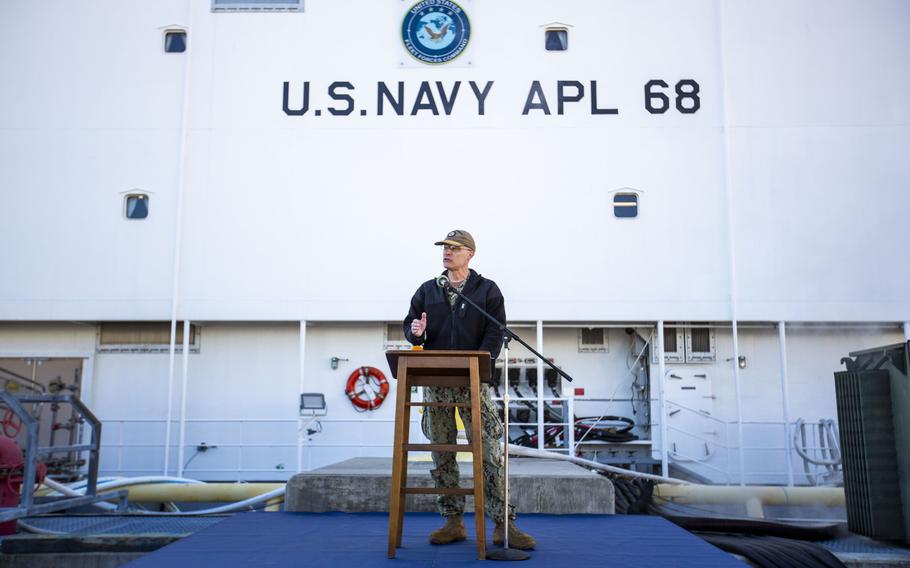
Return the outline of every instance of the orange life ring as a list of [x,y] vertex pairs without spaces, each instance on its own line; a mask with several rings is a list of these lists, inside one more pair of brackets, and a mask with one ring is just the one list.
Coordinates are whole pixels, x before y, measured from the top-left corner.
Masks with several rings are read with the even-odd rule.
[[[389,393],[389,382],[381,371],[374,367],[363,366],[357,369],[348,378],[345,391],[352,404],[359,409],[372,410],[380,406]],[[379,389],[374,391],[367,385],[375,385]]]

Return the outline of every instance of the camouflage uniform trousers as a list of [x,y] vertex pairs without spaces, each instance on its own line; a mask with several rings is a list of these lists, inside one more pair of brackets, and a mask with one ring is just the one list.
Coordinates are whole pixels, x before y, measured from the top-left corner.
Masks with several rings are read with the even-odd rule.
[[[504,522],[502,444],[504,429],[490,395],[489,387],[481,384],[481,402],[484,502],[486,514],[498,525]],[[425,407],[422,423],[422,432],[435,444],[456,444],[457,432],[454,408]],[[431,473],[437,487],[457,487],[459,483],[459,467],[454,452],[432,452],[434,467]],[[469,388],[424,387],[424,402],[465,403],[471,402]],[[464,513],[465,495],[438,495],[437,506],[441,515],[446,517]],[[459,413],[464,423],[469,442],[472,432],[472,418],[470,409],[459,407]],[[515,519],[514,507],[509,505],[509,519]]]

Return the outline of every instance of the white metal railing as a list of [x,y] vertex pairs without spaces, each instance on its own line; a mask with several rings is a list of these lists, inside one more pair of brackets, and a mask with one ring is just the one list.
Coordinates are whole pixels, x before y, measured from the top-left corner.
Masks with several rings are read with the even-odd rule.
[[[286,470],[292,472],[310,468],[301,468],[301,454],[305,448],[392,448],[392,436],[382,443],[366,440],[366,428],[378,424],[394,424],[394,419],[375,419],[365,420],[354,418],[347,419],[341,418],[336,419],[317,417],[318,423],[357,424],[361,426],[344,434],[357,437],[347,442],[322,442],[305,440],[306,434],[302,428],[309,417],[279,419],[265,418],[239,418],[186,419],[187,425],[202,424],[215,424],[219,425],[240,424],[240,430],[225,441],[218,439],[211,445],[223,448],[297,448],[297,467],[287,467]],[[160,465],[144,468],[124,467],[123,452],[129,448],[164,448],[168,445],[162,435],[157,442],[124,442],[124,426],[131,424],[165,425],[166,419],[119,418],[101,421],[109,433],[116,425],[119,434],[115,442],[102,439],[102,455],[112,450],[118,452],[114,461],[106,456],[105,463],[116,462],[115,471],[126,473],[160,470]],[[295,425],[294,434],[277,434],[272,438],[265,438],[265,441],[244,442],[244,426],[249,424]],[[191,467],[184,473],[234,473],[253,472],[257,473],[281,471],[274,468],[245,467],[243,451],[237,453],[235,467]],[[183,448],[193,452],[203,440],[184,443]],[[412,420],[410,425],[419,427],[419,420]],[[177,471],[177,465],[170,465],[173,474]],[[172,420],[172,424],[176,424],[178,420]]]
[[[564,452],[575,455],[574,425],[569,417],[574,417],[574,400],[573,396],[553,397],[538,397],[532,398],[509,396],[510,406],[524,402],[537,405],[536,411],[538,418],[537,422],[530,423],[519,423],[510,421],[510,426],[525,426],[537,429],[538,440],[545,440],[545,432],[548,427],[557,426],[564,426],[566,434],[566,447],[543,447],[543,449],[558,452]],[[553,404],[555,401],[566,406],[565,420],[560,422],[547,422],[538,419],[544,414],[540,412],[541,406],[547,403]],[[495,402],[501,403],[504,398],[494,396],[490,398]]]
[[[244,465],[243,448],[297,448],[298,467],[285,467],[288,472],[311,469],[309,465],[301,467],[304,448],[315,448],[347,450],[357,448],[392,448],[391,437],[384,441],[369,440],[366,435],[370,428],[380,424],[393,425],[394,419],[323,418],[318,416],[317,421],[324,424],[355,424],[359,427],[345,431],[346,441],[318,441],[318,434],[308,437],[302,429],[306,417],[277,419],[269,418],[242,418],[186,419],[188,425],[210,424],[215,425],[238,424],[239,430],[225,439],[215,439],[213,445],[223,448],[238,448],[235,465],[231,467],[190,467],[186,473],[230,474],[276,472],[275,468],[248,467]],[[667,430],[704,444],[715,451],[709,451],[707,456],[695,456],[668,447],[668,453],[672,461],[697,467],[721,477],[723,483],[729,484],[741,474],[733,465],[732,453],[739,449],[736,444],[729,443],[730,427],[738,427],[739,422],[709,415],[676,402],[666,401],[674,407],[698,416],[700,420],[715,425],[719,430],[716,439],[667,424]],[[160,440],[126,443],[124,439],[125,426],[131,424],[164,425],[165,419],[126,418],[102,420],[108,432],[117,426],[118,436],[114,441],[102,440],[102,453],[107,455],[104,461],[109,464],[113,461],[117,472],[145,472],[161,467],[134,468],[124,463],[124,450],[131,448],[165,448],[165,440],[159,434]],[[806,439],[801,449],[822,465],[805,466],[805,471],[796,473],[815,486],[830,479],[830,466],[824,463],[831,458],[831,444],[819,440],[819,428],[804,428]],[[244,427],[253,424],[296,425],[292,432],[275,433],[273,438],[265,437],[255,442],[246,442]],[[742,421],[743,427],[749,430],[757,428],[773,428],[784,429],[794,437],[798,431],[799,420],[790,423],[779,421]],[[568,419],[560,423],[545,423],[547,427],[557,425],[567,428],[567,447],[546,448],[552,451],[574,453],[579,448],[574,436],[574,426]],[[786,482],[793,475],[784,466],[778,469],[752,470],[742,472],[750,478],[763,477],[777,477]],[[565,403],[567,417],[574,416],[574,396],[517,399],[511,401]],[[747,453],[770,452],[782,455],[794,450],[788,446],[760,444],[743,446],[742,450]],[[193,452],[203,439],[183,444],[186,451]],[[411,420],[411,425],[420,431],[420,417]],[[537,422],[513,425],[538,428]],[[764,461],[766,463],[786,463],[785,459]],[[108,453],[113,450],[117,452],[116,458],[111,460]],[[601,399],[578,399],[587,402],[595,402]],[[652,431],[660,425],[651,422]]]
[[[820,485],[829,482],[838,483],[837,475],[831,475],[839,461],[839,454],[829,439],[821,440],[820,436],[829,435],[823,427],[800,428],[801,419],[790,422],[779,420],[750,421],[726,420],[686,406],[668,399],[667,404],[698,417],[700,421],[713,424],[721,429],[715,439],[668,424],[666,429],[690,439],[704,443],[708,449],[705,456],[699,457],[688,455],[673,448],[668,436],[661,444],[667,446],[670,460],[682,464],[692,464],[720,475],[726,484],[731,484],[735,478],[779,478],[789,485],[793,484],[794,474],[803,475],[810,485]],[[766,438],[787,440],[786,445],[766,444],[752,445],[743,443],[742,448],[729,442],[731,428],[737,428],[741,426],[748,435],[762,428],[780,429],[785,436],[776,435]],[[780,464],[781,468],[754,469],[742,470],[732,467],[736,461],[731,454],[739,451],[752,457],[761,452],[777,454],[781,459],[763,459],[764,464]],[[800,453],[805,470],[801,472],[792,471],[795,466],[790,454],[797,450],[788,441],[798,435],[803,435]],[[829,419],[821,421],[826,424],[835,422]],[[708,463],[714,460],[722,463]],[[817,422],[809,426],[818,426]],[[722,460],[714,459],[723,456]]]

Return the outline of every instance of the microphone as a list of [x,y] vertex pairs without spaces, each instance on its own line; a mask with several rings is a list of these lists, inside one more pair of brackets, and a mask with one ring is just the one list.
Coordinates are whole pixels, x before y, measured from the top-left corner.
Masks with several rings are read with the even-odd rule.
[[447,288],[450,284],[449,278],[444,275],[440,275],[435,278],[436,285],[441,288]]

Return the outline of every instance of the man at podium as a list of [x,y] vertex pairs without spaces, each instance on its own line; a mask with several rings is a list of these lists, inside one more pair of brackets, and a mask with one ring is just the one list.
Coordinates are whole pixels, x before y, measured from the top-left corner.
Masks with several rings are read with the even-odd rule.
[[[501,331],[476,310],[442,287],[433,279],[422,284],[412,298],[409,312],[404,321],[404,332],[410,342],[428,349],[488,351],[495,360],[501,350],[502,336]],[[466,230],[453,230],[435,244],[441,247],[444,273],[451,285],[501,322],[506,323],[503,295],[494,281],[485,278],[468,266],[476,251],[475,240]],[[485,512],[496,523],[493,538],[495,544],[503,544],[506,508],[503,498],[504,485],[502,463],[503,427],[486,385],[481,386]],[[431,534],[429,539],[432,544],[446,544],[467,539],[463,518],[465,496],[447,494],[436,497],[439,511],[446,520],[445,525]],[[455,444],[457,432],[453,408],[425,407],[422,423],[423,433],[435,444]],[[454,452],[432,452],[434,467],[431,473],[437,487],[458,487],[459,469]],[[425,387],[424,402],[470,402],[469,388]],[[535,546],[535,540],[514,525],[514,507],[508,506],[509,547],[528,550]],[[466,433],[470,436],[472,415],[468,409],[461,410]]]

